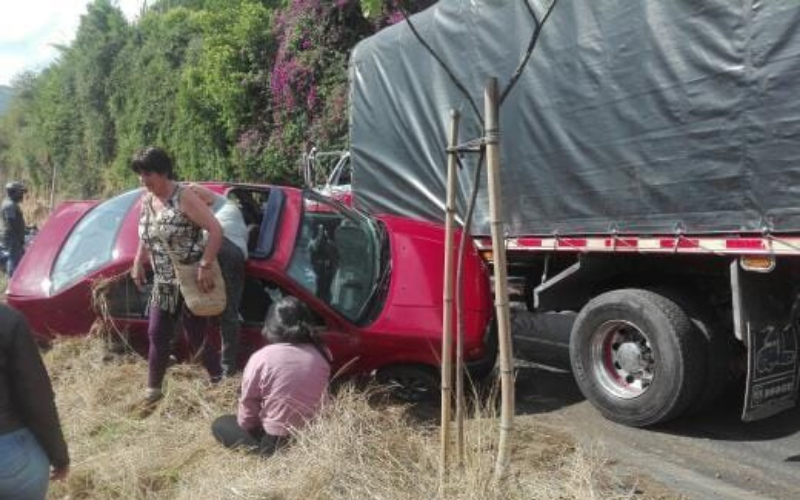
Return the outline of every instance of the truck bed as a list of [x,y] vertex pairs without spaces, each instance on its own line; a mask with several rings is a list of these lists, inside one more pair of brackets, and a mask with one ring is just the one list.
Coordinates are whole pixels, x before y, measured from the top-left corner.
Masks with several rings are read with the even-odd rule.
[[[702,236],[800,234],[800,102],[795,93],[800,73],[800,3],[752,1],[652,2],[560,0],[543,30],[535,52],[500,112],[502,181],[508,235],[556,240],[567,236],[690,235]],[[354,197],[358,206],[374,213],[390,213],[430,220],[444,220],[445,151],[450,108],[462,111],[461,143],[481,136],[481,122],[444,71],[402,22],[358,44],[351,60],[351,137]],[[534,24],[522,1],[444,0],[411,18],[418,31],[457,76],[483,113],[483,86],[489,76],[498,76],[502,90],[522,57]],[[485,185],[481,188],[474,232],[485,235],[489,230]],[[463,211],[469,193],[475,155],[467,156],[458,199]],[[546,10],[541,0],[529,0],[540,21]]]

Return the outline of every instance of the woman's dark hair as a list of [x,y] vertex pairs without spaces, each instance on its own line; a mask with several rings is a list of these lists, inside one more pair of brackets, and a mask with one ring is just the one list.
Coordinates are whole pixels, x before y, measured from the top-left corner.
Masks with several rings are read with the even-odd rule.
[[296,298],[288,295],[273,303],[269,309],[262,332],[263,336],[271,343],[312,344],[321,354],[330,363],[330,357],[322,341],[311,326],[312,319],[311,314],[306,305]]
[[164,175],[170,179],[174,179],[174,175],[172,162],[168,154],[162,149],[158,147],[148,147],[138,152],[133,158],[130,165],[131,170],[138,174],[143,172],[152,173],[156,173]]

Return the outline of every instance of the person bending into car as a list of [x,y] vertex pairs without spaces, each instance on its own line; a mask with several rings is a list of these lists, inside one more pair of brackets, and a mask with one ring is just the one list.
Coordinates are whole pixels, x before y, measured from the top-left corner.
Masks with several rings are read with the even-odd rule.
[[0,500],[43,500],[46,496],[49,480],[59,480],[67,477],[69,466],[68,449],[62,433],[50,380],[36,344],[23,317],[17,312],[0,304]]
[[225,283],[226,293],[226,307],[220,317],[221,349],[221,363],[224,377],[233,376],[238,370],[238,355],[240,331],[239,311],[244,285],[248,230],[241,211],[234,202],[198,184],[189,184],[190,188],[210,207],[221,226],[223,235],[222,244],[217,257]]
[[242,446],[257,454],[268,456],[287,444],[292,431],[300,429],[317,414],[326,396],[330,370],[331,355],[311,326],[310,313],[304,304],[294,297],[283,297],[270,307],[262,332],[269,344],[252,355],[244,370],[237,415],[225,415],[218,418],[212,423],[212,432],[215,438],[227,448]]
[[[162,386],[169,360],[171,341],[180,317],[191,347],[198,351],[212,382],[218,382],[221,376],[219,353],[216,349],[203,347],[211,325],[209,318],[196,316],[185,305],[178,285],[172,258],[184,264],[197,263],[197,284],[204,293],[215,286],[210,271],[211,263],[217,256],[222,238],[222,229],[210,209],[194,192],[176,181],[171,160],[164,150],[151,146],[138,153],[131,162],[131,168],[139,177],[141,183],[149,192],[142,198],[139,225],[140,241],[131,271],[132,278],[139,288],[145,284],[144,261],[149,258],[154,274],[154,283],[149,305],[148,337],[150,342],[148,356],[148,378],[145,403],[154,403],[162,397]],[[208,233],[204,243],[203,230]]]

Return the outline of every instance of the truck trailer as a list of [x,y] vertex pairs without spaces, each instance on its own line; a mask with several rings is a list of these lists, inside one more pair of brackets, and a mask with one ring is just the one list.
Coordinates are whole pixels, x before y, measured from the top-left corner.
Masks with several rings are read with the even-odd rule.
[[[353,203],[363,210],[442,222],[445,215],[445,170],[450,109],[462,113],[459,142],[478,144],[483,135],[483,88],[491,76],[507,87],[518,66],[523,70],[500,107],[501,167],[506,248],[491,248],[485,180],[474,187],[472,179],[478,154],[463,154],[458,203],[462,215],[473,187],[479,196],[472,228],[475,246],[490,260],[494,252],[506,252],[509,271],[520,284],[519,309],[513,316],[516,355],[571,369],[582,393],[606,418],[632,426],[648,426],[709,407],[735,380],[745,380],[744,421],[761,419],[794,406],[798,395],[798,328],[800,299],[800,101],[794,93],[800,73],[800,3],[762,0],[644,1],[444,0],[361,42],[353,51],[350,66],[350,127]],[[529,61],[520,67],[535,30],[539,34]]]

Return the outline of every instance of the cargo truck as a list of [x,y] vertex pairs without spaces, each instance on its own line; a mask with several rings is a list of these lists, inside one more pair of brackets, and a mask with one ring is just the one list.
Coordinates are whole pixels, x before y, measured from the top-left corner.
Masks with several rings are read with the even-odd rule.
[[542,2],[538,0],[443,0],[428,9],[361,42],[353,51],[350,68],[350,126],[353,204],[371,213],[395,214],[433,221],[444,220],[446,146],[450,109],[462,112],[459,142],[477,144],[482,136],[483,87],[490,76],[507,86],[538,26],[540,32],[533,52],[500,109],[501,167],[506,248],[491,248],[485,183],[471,185],[478,154],[463,154],[458,203],[462,215],[473,187],[479,192],[472,230],[475,245],[489,261],[495,252],[506,252],[510,272],[520,285],[520,309],[513,317],[516,355],[571,370],[584,396],[609,419],[632,426],[647,426],[708,407],[737,377],[746,380],[742,419],[757,420],[794,406],[798,395],[798,329],[800,297],[800,102],[796,95],[800,67],[800,4],[792,2],[706,0],[668,2],[615,0]]

